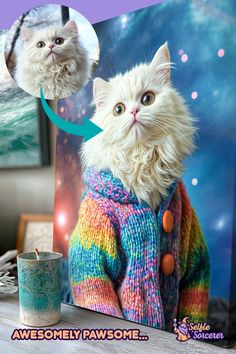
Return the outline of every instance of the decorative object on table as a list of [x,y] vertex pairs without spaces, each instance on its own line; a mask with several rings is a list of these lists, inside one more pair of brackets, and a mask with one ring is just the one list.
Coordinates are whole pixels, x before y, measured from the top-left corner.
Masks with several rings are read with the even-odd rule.
[[8,251],[0,257],[0,294],[12,294],[16,292],[17,292],[18,288],[15,284],[15,276],[11,275],[10,271],[16,267],[16,264],[11,262],[11,260],[15,258],[17,256],[18,252],[17,250],[10,250],[12,251]]
[[[197,118],[196,124],[198,132],[195,142],[197,148],[192,156],[186,159],[184,164],[183,179],[188,195],[200,221],[209,251],[211,267],[210,282],[210,298],[207,320],[213,332],[222,332],[225,338],[216,344],[229,345],[236,340],[236,297],[235,274],[236,270],[235,185],[235,166],[236,132],[235,118],[236,104],[234,96],[235,88],[236,50],[233,40],[236,34],[235,18],[232,14],[235,6],[233,0],[228,0],[223,9],[221,0],[215,0],[211,2],[197,1],[172,0],[114,18],[94,25],[100,41],[101,57],[97,71],[99,77],[106,79],[151,59],[158,46],[168,41],[171,57],[171,62],[175,63],[176,70],[172,70],[171,79],[174,85],[184,98],[193,115]],[[108,209],[103,219],[98,217],[95,224],[90,225],[92,231],[95,227],[103,231],[95,235],[90,241],[84,236],[84,229],[80,225],[78,241],[84,247],[83,254],[96,250],[102,258],[107,255],[107,262],[92,265],[89,279],[100,290],[108,284],[115,284],[115,290],[120,299],[121,295],[132,290],[137,281],[141,281],[143,288],[138,296],[126,299],[130,304],[132,298],[134,306],[129,312],[130,318],[137,309],[142,313],[146,311],[146,306],[141,306],[139,300],[143,300],[143,289],[147,289],[153,299],[154,288],[159,281],[153,275],[153,269],[158,270],[157,257],[150,268],[146,265],[144,273],[133,271],[142,255],[134,250],[134,244],[130,242],[137,232],[133,228],[126,239],[132,249],[132,255],[137,254],[138,261],[128,264],[132,283],[126,282],[122,288],[118,277],[126,268],[130,254],[120,246],[123,240],[116,238],[117,244],[110,248],[113,231],[132,222],[137,225],[136,218],[140,220],[142,216],[136,208],[135,215],[127,215],[128,203],[120,211],[114,202],[114,209]],[[57,138],[57,151],[54,218],[55,216],[54,241],[55,250],[61,252],[65,255],[63,279],[68,284],[64,288],[69,289],[67,260],[69,239],[79,217],[83,217],[83,211],[80,207],[81,196],[84,191],[80,151],[82,140],[59,131]],[[58,103],[58,110],[64,118],[72,122],[76,115],[92,117],[95,110],[91,104],[93,91],[91,83],[80,92]],[[106,180],[100,188],[95,180],[92,198],[98,198],[98,205],[91,204],[88,215],[97,216],[104,201],[106,189],[111,189],[110,180]],[[131,134],[128,125],[128,110],[129,100],[118,106],[113,118],[120,127],[114,130],[117,139],[122,128],[127,129],[127,134]],[[182,267],[187,259],[186,270],[190,271],[188,279],[194,282],[199,275],[198,270],[191,272],[191,267],[199,257],[198,249],[189,249],[189,245],[177,250],[176,254],[183,259],[186,249],[193,254],[181,263]],[[111,112],[120,101],[114,99],[119,89],[118,84],[114,90],[108,89],[110,96],[106,101],[105,90],[100,97],[101,108],[104,102],[115,102],[107,111]],[[176,239],[173,232],[170,238],[166,233],[159,239],[166,253],[171,251],[171,246]],[[169,305],[165,301],[168,292],[170,301],[174,298],[169,285],[162,292],[159,305],[169,310]],[[192,302],[194,312],[205,300],[200,300],[192,285],[188,290],[196,300]],[[160,281],[172,283],[176,274],[163,276],[160,271]],[[92,149],[95,153],[104,144],[98,144],[98,139],[94,138]],[[184,304],[184,312],[178,321],[189,315],[188,304]],[[92,305],[95,310],[101,303],[96,295]],[[132,87],[141,84],[144,78],[137,81],[136,75]],[[119,159],[114,159],[118,165],[125,155],[120,151]],[[132,156],[137,162],[141,159],[136,150]],[[160,116],[171,106],[163,104]],[[124,84],[121,90],[121,100],[128,85]],[[68,290],[63,292],[63,300],[68,301]],[[156,101],[162,100],[162,93],[157,91]],[[116,227],[107,233],[104,230],[112,224]],[[105,291],[108,301],[117,300]],[[170,118],[168,114],[162,128],[167,126]],[[128,182],[132,175],[124,168]],[[112,32],[118,39],[114,47]],[[125,224],[119,224],[118,212]],[[155,316],[158,305],[149,314]],[[140,126],[140,134],[145,131],[145,127]],[[191,213],[186,213],[182,219],[187,219]],[[81,286],[87,286],[88,282],[86,278]],[[127,56],[127,50],[132,44],[132,49]],[[76,292],[86,297],[85,291]],[[116,187],[114,195],[118,194],[120,189]],[[174,151],[171,138],[170,151]],[[151,154],[144,162],[151,161]],[[104,154],[104,170],[107,162]],[[168,175],[164,174],[162,178],[166,181]],[[82,266],[83,271],[87,264],[87,260]],[[142,254],[150,252],[147,247]],[[71,267],[73,273],[79,268]],[[149,224],[151,228],[158,220]],[[169,256],[169,267],[173,265]],[[125,115],[115,116],[123,111]],[[77,281],[82,274],[79,270]],[[139,107],[143,104],[139,98]],[[142,189],[144,195],[148,189]],[[157,117],[156,124],[161,124]],[[145,116],[141,123],[145,124]],[[147,226],[143,217],[143,225]],[[105,311],[102,303],[101,311]],[[176,226],[176,218],[174,214],[174,221]],[[77,247],[75,241],[72,247]],[[118,256],[122,260],[117,262]],[[182,282],[183,288],[187,284]],[[145,172],[144,177],[150,174]],[[135,139],[135,135],[129,137]],[[107,139],[111,146],[111,140]]]
[[26,214],[21,214],[19,220],[17,236],[16,243],[16,247],[19,253],[25,252],[29,252],[33,249],[37,248],[42,251],[52,251],[53,235],[53,216],[51,215]]
[[[0,168],[38,167],[50,164],[49,131],[49,123],[43,111],[39,100],[26,93],[16,85],[14,81],[11,77],[6,68],[4,60],[4,45],[8,30],[0,30],[0,110],[1,114],[0,119]],[[13,54],[12,61],[15,58]]]
[[23,253],[17,256],[18,277],[20,312],[20,319],[23,324],[30,326],[49,326],[55,324],[60,321],[61,297],[61,262],[62,254],[51,252],[40,252],[35,252]]

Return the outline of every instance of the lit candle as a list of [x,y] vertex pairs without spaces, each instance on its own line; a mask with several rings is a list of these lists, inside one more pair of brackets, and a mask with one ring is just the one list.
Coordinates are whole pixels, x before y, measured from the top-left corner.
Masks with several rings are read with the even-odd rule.
[[62,254],[51,252],[40,252],[36,248],[34,252],[17,255],[18,277],[20,311],[20,321],[26,325],[33,326],[49,326],[55,324],[60,321],[61,299],[61,262]]

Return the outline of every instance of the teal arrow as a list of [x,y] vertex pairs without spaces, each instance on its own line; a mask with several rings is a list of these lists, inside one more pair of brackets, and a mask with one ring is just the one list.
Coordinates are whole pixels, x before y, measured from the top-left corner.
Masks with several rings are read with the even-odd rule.
[[73,135],[82,136],[84,137],[84,141],[87,141],[103,131],[102,129],[95,124],[90,121],[87,117],[84,117],[84,123],[80,125],[79,124],[75,124],[66,121],[56,114],[50,107],[46,101],[43,93],[42,86],[40,89],[40,96],[42,105],[44,110],[48,117],[57,127],[66,132]]

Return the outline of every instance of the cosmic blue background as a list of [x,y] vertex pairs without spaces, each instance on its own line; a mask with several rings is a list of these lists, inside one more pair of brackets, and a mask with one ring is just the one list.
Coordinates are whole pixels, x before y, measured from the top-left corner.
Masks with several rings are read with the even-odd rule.
[[[235,162],[236,141],[235,106],[236,19],[235,15],[236,3],[232,0],[167,0],[166,2],[134,12],[94,25],[100,44],[100,61],[96,75],[106,79],[120,72],[124,72],[140,62],[151,60],[157,48],[168,40],[172,62],[176,63],[171,75],[173,84],[185,99],[190,110],[197,119],[198,134],[196,142],[197,148],[193,155],[185,161],[186,170],[183,177],[192,205],[196,210],[206,238],[211,260],[211,297],[222,297],[229,301],[230,293],[232,245],[234,202]],[[58,134],[55,201],[55,223],[54,246],[66,255],[69,235],[77,219],[81,186],[80,177],[80,165],[78,150],[81,142],[80,138],[68,135],[60,131]],[[90,104],[92,97],[92,86],[91,81],[82,91],[69,98],[60,101],[58,106],[62,116],[71,121],[78,122],[84,115],[91,117],[93,110]],[[57,227],[57,216],[63,212],[68,220],[64,229]],[[179,53],[182,49],[189,59],[183,62]],[[224,49],[224,56],[218,57],[218,49]],[[191,92],[197,92],[198,97],[193,100]],[[198,180],[196,186],[192,182],[193,178]]]

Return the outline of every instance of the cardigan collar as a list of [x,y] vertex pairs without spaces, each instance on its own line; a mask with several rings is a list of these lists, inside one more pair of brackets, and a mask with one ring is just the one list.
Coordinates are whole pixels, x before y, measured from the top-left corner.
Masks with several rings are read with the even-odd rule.
[[[140,204],[137,197],[133,193],[128,191],[123,185],[120,179],[113,176],[110,170],[105,170],[97,171],[94,167],[90,167],[85,170],[83,177],[86,188],[95,192],[99,194],[104,197],[111,199],[116,202],[123,204]],[[175,180],[169,188],[167,196],[163,197],[161,203],[163,208],[167,208],[172,198],[176,188],[177,180]],[[148,205],[144,201],[143,204]]]

